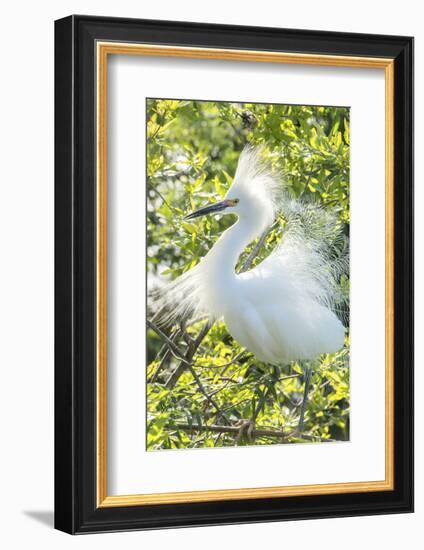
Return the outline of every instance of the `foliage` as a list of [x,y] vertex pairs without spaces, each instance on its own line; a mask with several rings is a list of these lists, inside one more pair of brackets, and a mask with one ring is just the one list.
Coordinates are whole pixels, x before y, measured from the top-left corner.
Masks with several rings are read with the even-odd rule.
[[[219,233],[234,221],[231,216],[199,218],[194,224],[183,220],[184,215],[210,201],[222,198],[231,183],[239,155],[246,143],[263,145],[270,162],[283,177],[289,192],[295,196],[319,202],[325,208],[335,209],[346,236],[349,228],[349,109],[334,107],[252,104],[150,99],[147,105],[147,168],[148,188],[147,215],[148,287],[153,287],[166,278],[175,278],[198,263],[213,245]],[[278,367],[261,363],[232,339],[223,323],[218,321],[209,330],[204,319],[188,326],[158,328],[150,323],[147,335],[148,357],[147,378],[148,450],[332,440],[346,440],[349,436],[349,344],[347,335],[344,349],[332,355],[324,355],[312,364],[313,372],[303,430],[297,430],[305,381],[302,365],[295,363]],[[255,266],[270,252],[281,237],[285,220],[277,220],[250,265]],[[239,270],[257,242],[253,242],[239,260]],[[341,292],[349,293],[348,281],[340,280]]]

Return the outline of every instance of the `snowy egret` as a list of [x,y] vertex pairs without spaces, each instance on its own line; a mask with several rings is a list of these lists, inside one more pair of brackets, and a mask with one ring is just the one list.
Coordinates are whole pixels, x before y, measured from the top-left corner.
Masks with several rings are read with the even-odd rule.
[[[346,268],[346,261],[334,252],[341,233],[336,224],[334,215],[316,205],[289,198],[278,179],[262,161],[260,150],[248,147],[241,153],[232,185],[222,201],[204,207],[186,216],[186,220],[193,220],[201,216],[216,214],[235,214],[238,220],[222,234],[211,249],[196,266],[163,288],[159,307],[168,321],[206,314],[211,320],[222,319],[233,338],[262,361],[275,365],[284,365],[294,361],[309,361],[324,353],[334,353],[344,346],[345,329],[335,312],[337,281],[341,270]],[[247,272],[237,273],[236,266],[240,256],[248,244],[266,231],[280,214],[285,220],[282,239],[267,258]],[[308,366],[305,371],[305,405],[311,373]],[[304,405],[299,424],[303,425]]]

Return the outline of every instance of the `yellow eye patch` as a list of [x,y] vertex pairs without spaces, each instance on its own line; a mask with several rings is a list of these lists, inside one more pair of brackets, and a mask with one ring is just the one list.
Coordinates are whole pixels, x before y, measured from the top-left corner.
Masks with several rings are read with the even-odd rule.
[[227,199],[226,204],[227,202],[227,206],[234,206],[238,204],[239,203],[239,199],[235,198],[236,199]]

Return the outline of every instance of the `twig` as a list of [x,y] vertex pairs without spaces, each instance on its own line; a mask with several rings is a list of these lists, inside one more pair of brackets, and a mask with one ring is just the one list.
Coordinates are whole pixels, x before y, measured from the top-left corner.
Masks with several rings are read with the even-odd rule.
[[222,408],[223,412],[226,412],[232,409],[234,409],[240,405],[244,403],[250,402],[252,400],[249,398],[244,398],[228,406],[223,409]]
[[245,350],[242,350],[230,361],[221,365],[196,365],[197,368],[204,369],[226,368],[230,366],[235,363],[239,359],[245,355],[248,355]]
[[199,388],[201,392],[205,397],[210,404],[215,408],[218,413],[218,418],[222,417],[223,418],[224,418],[226,422],[229,422],[229,420],[223,412],[217,403],[210,394],[208,394],[196,372],[192,365],[189,365],[189,369],[193,377],[196,381]]
[[304,439],[312,441],[325,442],[338,442],[338,440],[327,438],[312,434],[302,434],[298,436]]
[[285,381],[286,380],[300,377],[302,375],[300,374],[294,374],[290,375],[284,376],[278,379],[277,382]]
[[[152,375],[148,381],[148,383],[153,383],[157,382],[160,373],[164,367],[169,358],[172,354],[168,346],[166,341],[164,345],[166,350],[160,362],[155,371]],[[183,331],[181,329],[177,329],[171,338],[172,342],[175,344],[176,340],[179,338]]]
[[241,273],[247,271],[251,266],[253,261],[257,255],[264,243],[271,228],[267,228],[262,234],[258,241],[249,254],[242,266],[240,271]]
[[167,344],[169,349],[174,356],[175,357],[182,362],[186,363],[188,365],[190,364],[182,354],[178,347],[174,343],[155,323],[148,319],[146,322],[148,327],[155,331]]
[[209,394],[210,398],[211,397],[221,392],[222,391],[232,382],[234,383],[234,379],[230,378],[226,380],[225,383],[220,386]]

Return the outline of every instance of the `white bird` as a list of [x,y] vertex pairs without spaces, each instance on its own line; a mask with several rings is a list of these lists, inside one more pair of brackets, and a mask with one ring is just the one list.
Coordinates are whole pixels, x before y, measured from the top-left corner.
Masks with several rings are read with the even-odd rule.
[[[211,320],[222,319],[233,338],[262,361],[280,365],[295,361],[311,360],[323,353],[332,353],[342,348],[344,343],[345,328],[333,310],[337,291],[337,279],[346,261],[331,255],[341,234],[333,215],[319,207],[288,198],[278,180],[260,159],[260,150],[247,147],[241,153],[233,182],[224,200],[200,209],[187,216],[188,221],[209,214],[235,214],[238,220],[222,234],[213,247],[197,265],[162,289],[159,310],[169,312],[161,319],[168,321],[206,314]],[[246,246],[270,227],[280,213],[287,219],[281,242],[261,264],[243,273],[236,273],[236,264]]]

